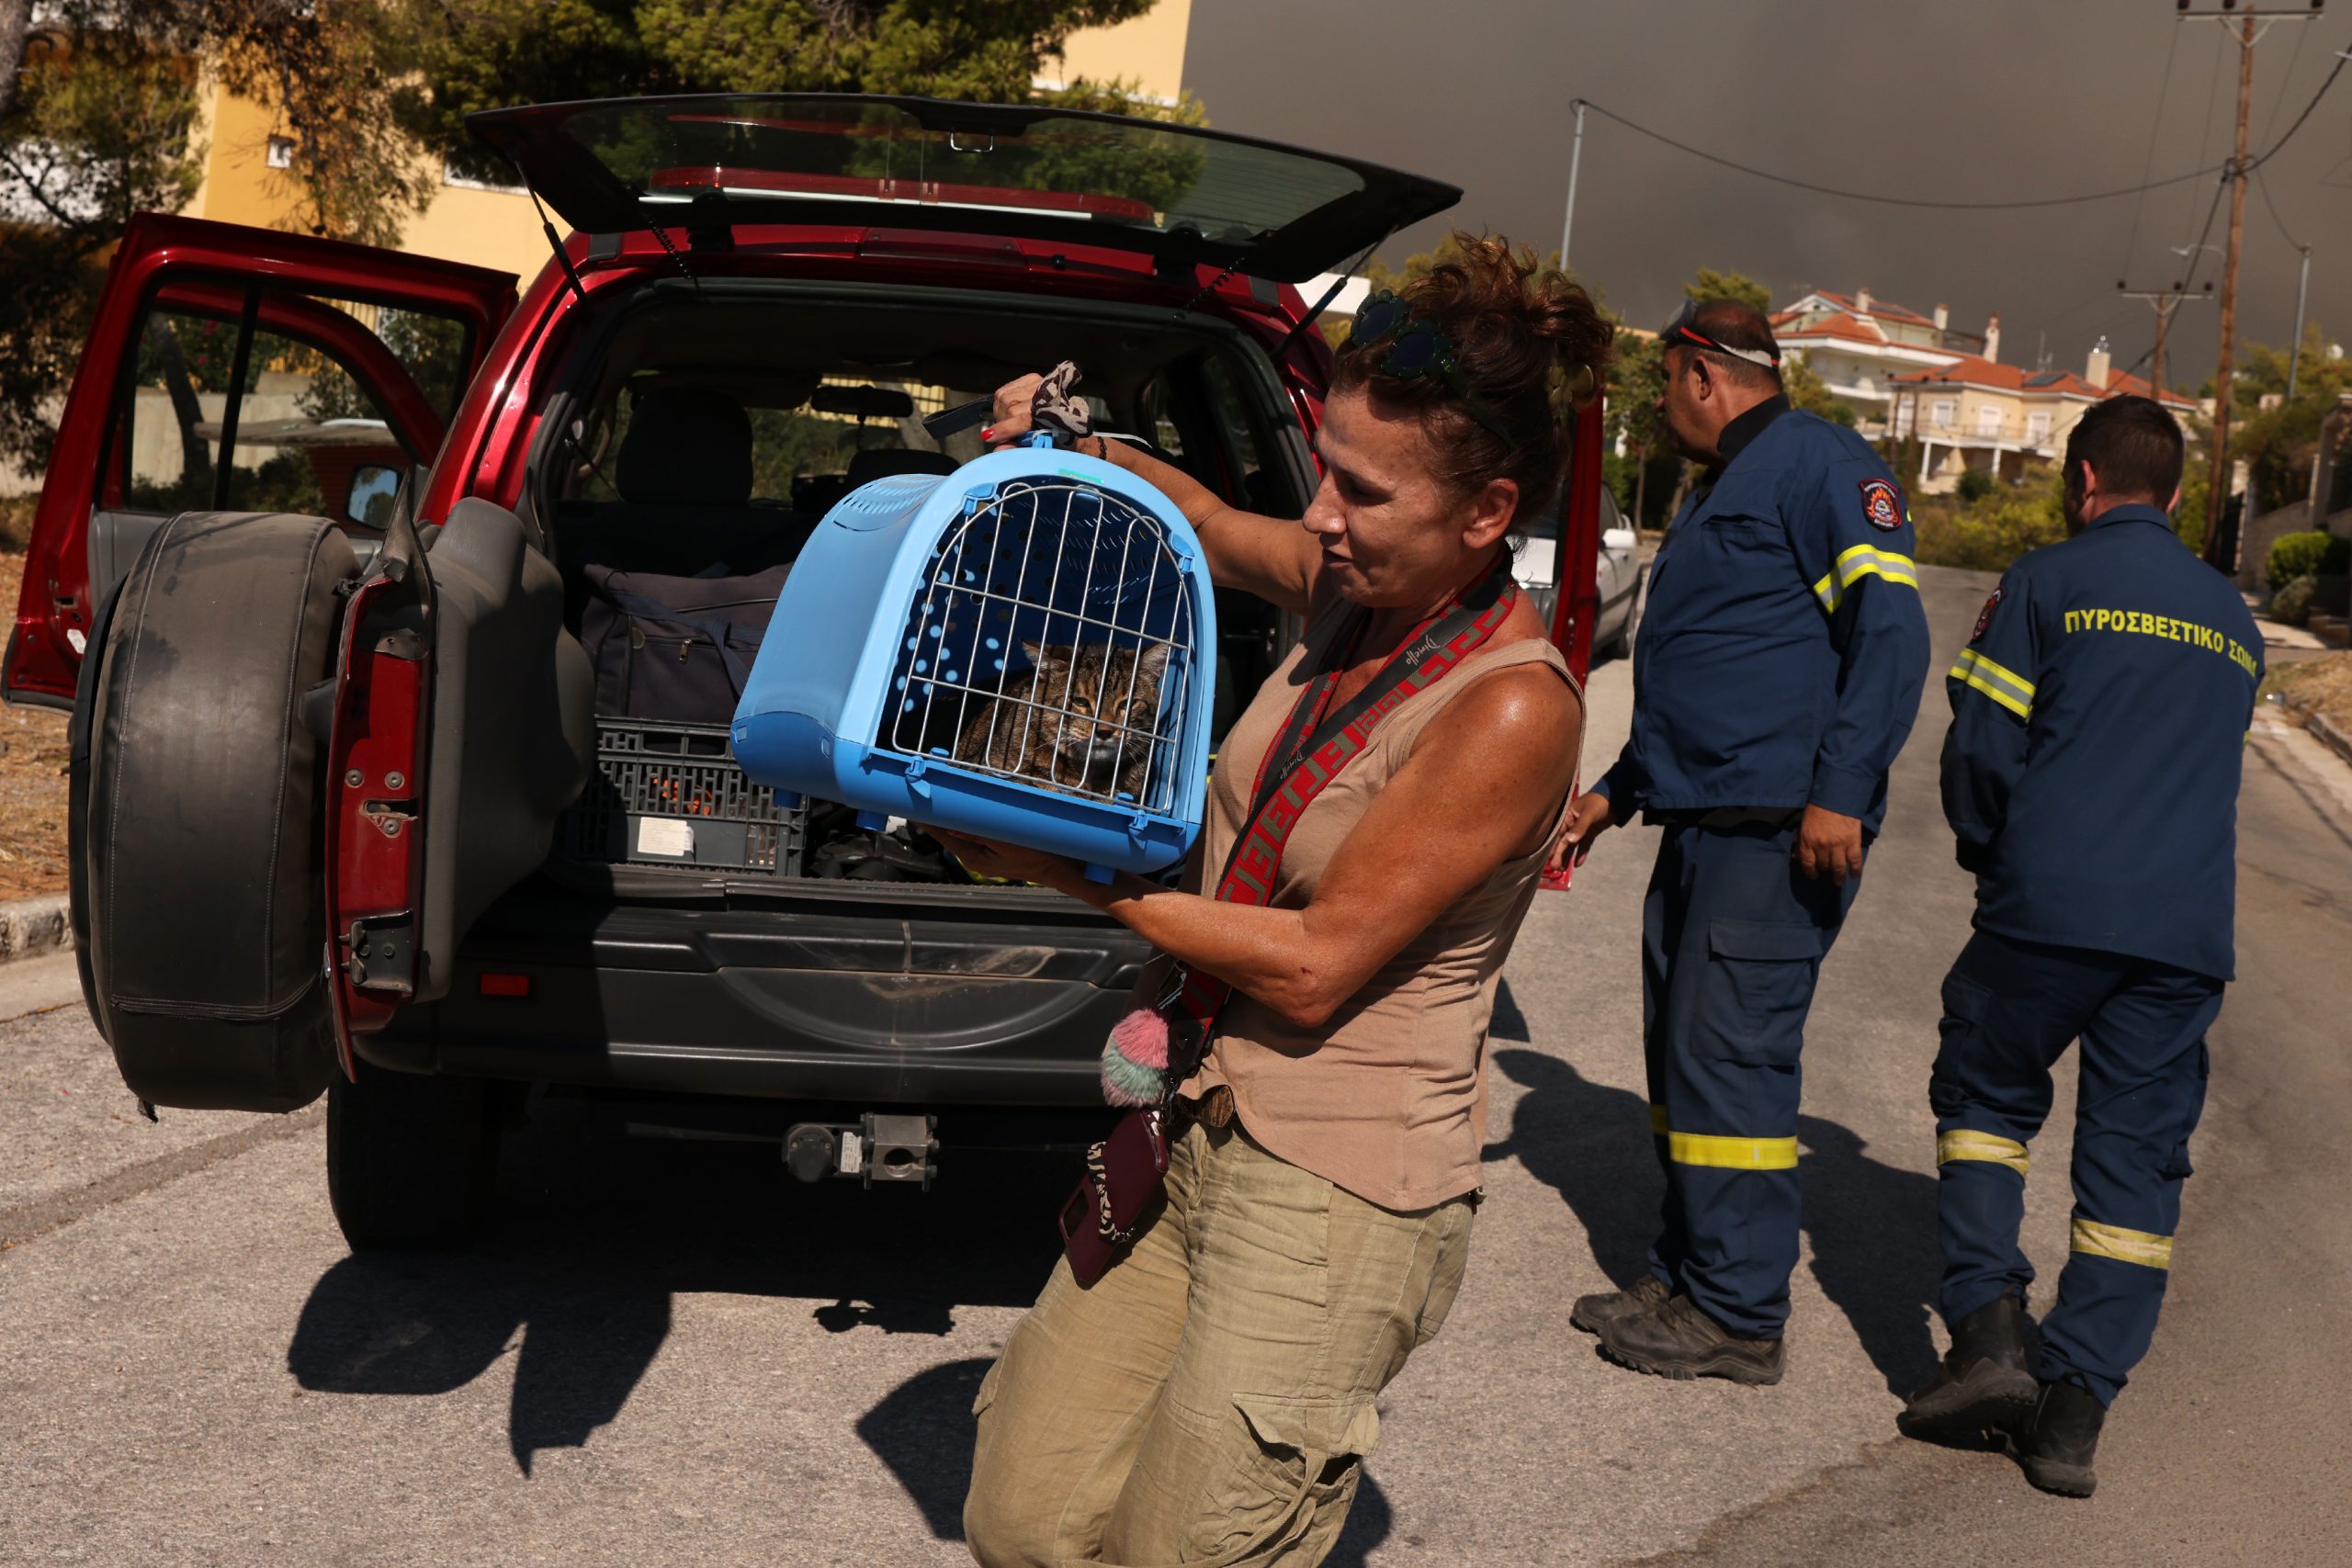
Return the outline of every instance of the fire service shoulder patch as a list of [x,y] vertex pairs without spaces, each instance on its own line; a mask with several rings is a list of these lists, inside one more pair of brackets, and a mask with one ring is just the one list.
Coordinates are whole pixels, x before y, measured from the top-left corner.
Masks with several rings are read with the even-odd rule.
[[1889,531],[1899,528],[1905,521],[1905,510],[1895,486],[1883,479],[1870,479],[1860,483],[1864,517],[1873,527]]
[[1987,630],[1996,609],[2003,596],[2003,590],[1997,586],[1988,598],[1977,617],[1970,640],[1972,644],[1981,640]]

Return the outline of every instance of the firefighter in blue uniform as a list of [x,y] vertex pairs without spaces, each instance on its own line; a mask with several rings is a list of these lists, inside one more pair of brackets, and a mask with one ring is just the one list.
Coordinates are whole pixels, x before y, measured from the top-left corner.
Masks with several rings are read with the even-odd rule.
[[[1953,1342],[1939,1373],[1911,1398],[1899,1425],[1919,1438],[1962,1438],[2009,1428],[2029,1478],[2047,1491],[2088,1496],[2104,1412],[2149,1347],[2170,1267],[2189,1137],[2202,1109],[2208,1066],[2205,1039],[2233,974],[2234,821],[2244,744],[2262,670],[2261,639],[2237,591],[2177,540],[2165,513],[2177,501],[2184,451],[2178,425],[2154,400],[2127,396],[2098,404],[2070,433],[2064,469],[2070,539],[2026,555],[2005,574],[1948,677],[1953,717],[1942,757],[1942,795],[1962,866],[1979,876],[1975,931],[1944,981],[1941,1042],[1929,1089],[1937,1121],[1943,1313]],[[2025,1308],[2033,1270],[2018,1247],[2030,1144],[2052,1105],[2052,1066],[2080,1038],[2070,1255],[2038,1337]]]
[[1688,307],[1664,333],[1664,418],[1679,449],[1707,470],[1658,552],[1634,657],[1635,714],[1623,755],[1577,807],[1564,837],[1579,861],[1601,830],[1639,812],[1666,829],[1644,907],[1645,1039],[1652,1128],[1668,1181],[1648,1271],[1625,1289],[1579,1298],[1570,1315],[1617,1363],[1671,1377],[1720,1376],[1748,1383],[1777,1383],[1800,1225],[1797,1145],[1802,1033],[1819,967],[1859,888],[1866,847],[1883,819],[1887,772],[1916,718],[1929,651],[1905,504],[1886,468],[1852,431],[1789,408],[1768,322],[1747,306],[1719,300]]

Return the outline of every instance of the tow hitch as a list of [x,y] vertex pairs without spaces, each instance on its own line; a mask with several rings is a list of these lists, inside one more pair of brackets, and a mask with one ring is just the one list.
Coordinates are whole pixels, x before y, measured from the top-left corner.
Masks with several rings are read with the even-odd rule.
[[867,1187],[885,1182],[917,1182],[927,1191],[937,1172],[936,1117],[930,1115],[866,1113],[858,1124],[804,1122],[792,1126],[784,1144],[784,1160],[797,1179],[813,1184],[831,1176],[858,1179]]

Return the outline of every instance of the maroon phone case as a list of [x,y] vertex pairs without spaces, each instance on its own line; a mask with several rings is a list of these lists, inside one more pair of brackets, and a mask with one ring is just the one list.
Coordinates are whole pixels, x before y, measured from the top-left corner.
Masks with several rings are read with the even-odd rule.
[[[1157,1111],[1136,1110],[1122,1117],[1102,1146],[1100,1175],[1108,1190],[1108,1208],[1113,1226],[1124,1233],[1132,1233],[1163,1186],[1169,1160],[1169,1145]],[[1103,1197],[1095,1170],[1091,1168],[1060,1210],[1058,1223],[1074,1278],[1082,1288],[1091,1286],[1109,1269],[1127,1243],[1112,1241],[1102,1234]]]

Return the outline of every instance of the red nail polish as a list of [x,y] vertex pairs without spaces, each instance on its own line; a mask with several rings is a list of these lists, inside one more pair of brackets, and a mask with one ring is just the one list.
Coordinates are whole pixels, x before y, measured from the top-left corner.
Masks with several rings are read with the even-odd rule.
[[992,440],[994,435],[993,426],[983,427],[980,433],[980,439],[985,443]]

